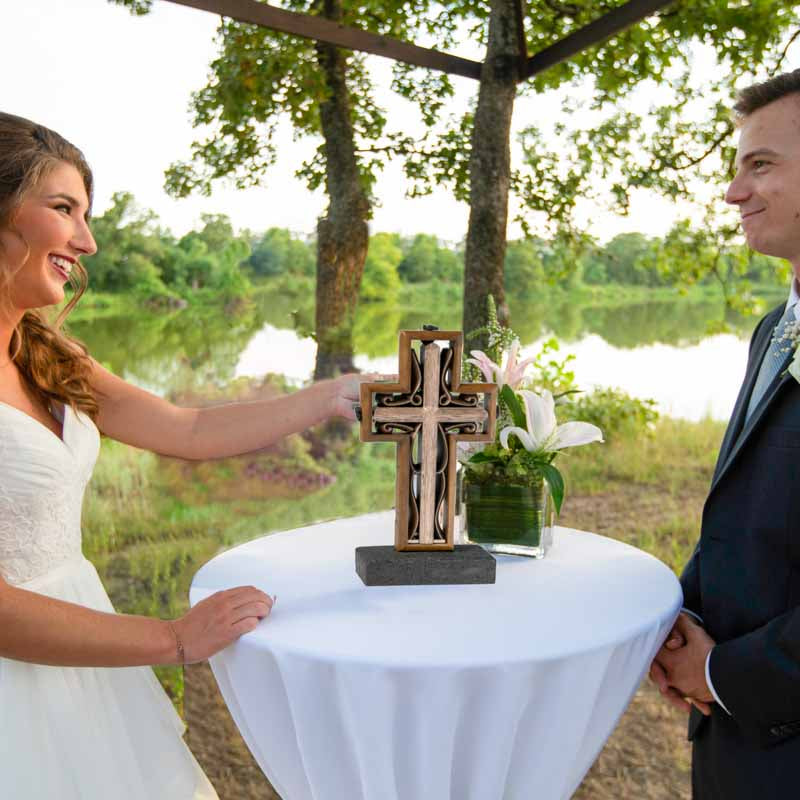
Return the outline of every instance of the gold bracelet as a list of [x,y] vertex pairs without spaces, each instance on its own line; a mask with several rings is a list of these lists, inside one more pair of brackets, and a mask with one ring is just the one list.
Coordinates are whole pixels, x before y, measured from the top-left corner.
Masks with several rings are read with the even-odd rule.
[[178,663],[181,665],[185,665],[185,653],[183,645],[179,636],[172,622],[168,620],[168,624],[174,636],[176,644],[176,648],[178,659]]

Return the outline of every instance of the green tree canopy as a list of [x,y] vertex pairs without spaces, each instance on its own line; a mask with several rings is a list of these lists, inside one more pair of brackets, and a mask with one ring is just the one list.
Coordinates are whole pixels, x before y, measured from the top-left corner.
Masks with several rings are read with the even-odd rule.
[[288,230],[272,227],[254,242],[251,254],[247,262],[254,275],[265,277],[273,277],[286,274],[311,277],[314,275],[315,261],[313,250],[304,242],[294,238]]
[[398,268],[399,275],[405,282],[416,283],[428,282],[432,280],[450,283],[457,283],[461,281],[463,273],[463,263],[460,255],[448,248],[441,245],[439,240],[436,236],[428,234],[417,234],[404,249],[404,253]]
[[147,293],[166,294],[167,290],[162,281],[160,265],[164,260],[171,244],[170,240],[161,234],[155,225],[156,217],[152,211],[143,211],[136,206],[133,195],[127,192],[115,192],[111,204],[104,214],[92,219],[92,231],[98,247],[97,253],[85,259],[90,276],[90,287],[99,291],[118,292],[136,289]]
[[398,274],[398,267],[403,255],[400,246],[400,238],[397,234],[385,233],[378,233],[370,237],[368,252],[365,265],[360,298],[362,302],[383,302],[390,301],[397,297],[401,284]]

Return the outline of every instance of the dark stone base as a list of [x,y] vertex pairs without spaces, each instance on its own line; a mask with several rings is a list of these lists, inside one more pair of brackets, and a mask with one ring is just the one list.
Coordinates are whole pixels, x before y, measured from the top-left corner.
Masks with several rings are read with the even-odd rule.
[[355,551],[356,571],[366,586],[464,584],[495,584],[496,560],[478,545],[459,545],[452,551],[398,551],[392,546],[371,546],[357,547]]

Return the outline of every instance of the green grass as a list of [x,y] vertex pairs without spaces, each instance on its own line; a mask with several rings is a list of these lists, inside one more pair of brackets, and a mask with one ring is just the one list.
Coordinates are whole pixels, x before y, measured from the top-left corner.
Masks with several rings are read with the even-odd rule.
[[578,486],[583,494],[599,493],[621,484],[628,486],[656,487],[674,494],[683,490],[702,490],[707,485],[724,431],[724,423],[708,419],[697,423],[664,417],[660,419],[654,428],[645,434],[623,437],[604,444],[596,444],[563,452],[559,458],[559,465],[571,485]]
[[648,435],[622,437],[605,444],[596,444],[565,452],[559,460],[568,488],[562,520],[567,525],[596,531],[627,542],[656,556],[679,574],[692,552],[699,535],[703,502],[707,493],[725,424],[711,419],[697,422],[662,418]]

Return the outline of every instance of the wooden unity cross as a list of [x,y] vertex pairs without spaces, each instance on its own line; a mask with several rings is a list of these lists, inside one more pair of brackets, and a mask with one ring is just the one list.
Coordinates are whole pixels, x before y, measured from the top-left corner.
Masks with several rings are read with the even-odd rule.
[[[454,550],[454,516],[458,441],[492,441],[495,433],[497,386],[492,383],[461,384],[463,337],[459,331],[438,331],[428,326],[423,331],[401,331],[399,335],[399,379],[397,383],[363,383],[360,388],[361,416],[361,441],[397,441],[397,467],[395,521],[395,550]],[[412,344],[420,341],[419,355]],[[438,342],[448,342],[441,348]]]

